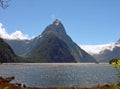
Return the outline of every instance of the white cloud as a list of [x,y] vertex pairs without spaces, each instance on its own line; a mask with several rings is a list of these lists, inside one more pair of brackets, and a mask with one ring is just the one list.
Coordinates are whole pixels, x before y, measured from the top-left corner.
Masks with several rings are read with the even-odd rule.
[[8,39],[12,40],[15,39],[20,40],[31,39],[27,36],[29,35],[24,34],[19,30],[16,31],[10,34],[6,32],[5,28],[3,26],[1,22],[0,24],[0,37],[4,39]]

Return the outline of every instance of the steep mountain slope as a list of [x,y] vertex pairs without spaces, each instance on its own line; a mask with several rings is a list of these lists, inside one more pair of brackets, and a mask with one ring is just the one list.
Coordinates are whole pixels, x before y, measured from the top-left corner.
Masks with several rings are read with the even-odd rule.
[[120,56],[120,38],[117,42],[109,44],[101,45],[86,46],[79,46],[82,48],[87,52],[92,55],[92,56],[96,58],[97,61],[102,62],[108,62],[112,59],[115,58],[119,58]]
[[14,62],[16,57],[17,57],[11,48],[8,44],[4,42],[4,40],[0,38],[0,62]]
[[67,35],[64,27],[61,22],[57,19],[53,22],[53,23],[46,27],[44,31],[43,30],[42,34],[38,36],[31,40],[27,41],[27,44],[26,41],[17,41],[13,40],[15,41],[14,43],[16,42],[16,44],[12,44],[14,42],[11,42],[7,40],[6,41],[14,50],[18,55],[27,56],[33,55],[35,50],[43,44],[43,41],[47,39],[45,38],[49,38],[49,35],[47,34],[51,33],[57,37],[59,39],[63,41],[62,43],[64,42],[68,47],[68,49],[73,57],[74,57],[76,62],[96,62],[95,58],[94,58],[86,52],[80,48],[77,44],[73,42],[71,38]]
[[36,50],[35,48],[32,55],[32,59],[33,58],[35,62],[42,62],[57,63],[61,63],[72,62],[76,62],[76,61],[72,55],[71,54],[68,47],[65,42],[64,42],[60,39],[54,34],[52,33],[48,33],[50,34],[45,35],[44,40],[41,41],[41,44],[37,45]]
[[41,37],[43,37],[51,32],[53,33],[66,43],[69,48],[70,51],[72,55],[73,55],[77,62],[95,62],[96,60],[91,56],[83,50],[75,43],[73,42],[71,38],[67,35],[64,27],[61,22],[57,19],[53,22],[54,23],[49,25],[49,27],[48,25],[41,35]]
[[22,56],[26,55],[26,54],[28,50],[30,40],[10,40],[4,39],[5,42],[8,43],[17,55]]

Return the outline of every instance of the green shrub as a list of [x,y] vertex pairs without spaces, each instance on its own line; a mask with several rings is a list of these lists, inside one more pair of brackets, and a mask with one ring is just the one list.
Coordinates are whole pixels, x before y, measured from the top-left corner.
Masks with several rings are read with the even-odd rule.
[[[117,76],[120,80],[120,58],[116,59],[112,59],[110,62],[110,64],[114,67],[117,72]],[[120,82],[119,80],[117,85],[119,89],[120,89]]]

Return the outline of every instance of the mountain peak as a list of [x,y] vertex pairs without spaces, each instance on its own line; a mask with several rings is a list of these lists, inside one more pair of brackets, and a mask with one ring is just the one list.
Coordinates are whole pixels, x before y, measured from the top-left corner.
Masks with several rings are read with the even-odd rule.
[[52,23],[57,26],[61,23],[59,19],[57,19]]
[[[44,61],[44,63],[46,59],[48,63],[49,62],[51,61],[48,59],[55,59],[54,63],[55,62],[95,62],[96,60],[90,55],[83,50],[75,43],[73,41],[69,35],[67,34],[63,25],[60,20],[56,19],[53,23],[47,26],[40,36],[37,37],[30,41],[29,44],[25,44],[26,50],[25,47],[23,51],[21,48],[20,48],[23,53],[23,54],[27,54],[27,56],[32,56],[36,58],[31,58],[36,60],[29,60],[31,61],[35,61],[33,62],[37,61],[42,62],[41,59],[45,59]],[[11,46],[15,48],[16,51],[16,48],[14,47],[18,47],[18,45],[15,46],[13,43],[13,46]],[[61,59],[61,61],[57,61],[60,59]],[[75,61],[72,60],[76,59],[75,60]],[[20,44],[19,42],[18,44]]]
[[64,27],[60,20],[56,19],[53,23],[47,26],[41,35],[43,36],[47,34],[52,32],[53,33],[57,35],[61,38],[63,35],[66,35],[66,32]]

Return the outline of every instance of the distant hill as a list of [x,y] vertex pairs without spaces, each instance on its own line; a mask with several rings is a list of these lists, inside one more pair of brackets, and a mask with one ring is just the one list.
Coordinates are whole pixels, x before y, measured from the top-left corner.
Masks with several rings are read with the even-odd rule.
[[[64,27],[61,22],[60,20],[56,19],[52,24],[48,25],[42,33],[42,34],[38,36],[31,40],[25,41],[27,40],[21,40],[23,41],[19,40],[20,41],[14,40],[5,40],[13,49],[16,53],[17,54],[21,56],[32,56],[33,58],[33,54],[35,59],[33,61],[34,63],[37,59],[37,62],[50,62],[52,61],[48,61],[46,58],[45,54],[43,55],[45,56],[41,56],[43,51],[40,50],[44,50],[44,54],[45,53],[47,53],[47,49],[49,53],[50,52],[54,52],[54,56],[56,55],[58,59],[64,58],[68,58],[67,54],[68,56],[69,55],[71,59],[71,61],[69,58],[69,61],[66,59],[64,59],[58,62],[95,62],[96,62],[95,58],[94,58],[82,49],[74,42],[72,40],[67,34]],[[52,41],[53,42],[49,43],[50,41],[48,40],[52,39]],[[67,48],[66,51],[62,49]],[[60,52],[62,53],[58,55],[59,52]],[[52,51],[55,49],[56,49],[56,51]],[[46,59],[46,60],[43,61],[43,59]],[[50,54],[46,54],[48,56]],[[48,59],[51,57],[52,57],[51,55]],[[58,47],[58,48],[56,47],[57,45]],[[59,50],[61,49],[62,51]],[[60,55],[63,54],[62,56]],[[72,60],[75,59],[74,61]],[[58,44],[59,42],[59,46]],[[64,54],[65,52],[66,54]],[[59,61],[55,61],[57,62]],[[47,47],[48,45],[48,48]]]
[[120,38],[118,41],[113,43],[101,45],[85,46],[79,46],[81,47],[94,57],[95,57],[98,62],[108,62],[112,59],[115,59],[120,57]]
[[30,40],[12,40],[4,39],[5,42],[9,44],[16,54],[20,56],[25,56],[29,47],[29,44]]
[[3,39],[0,38],[0,62],[15,62],[15,58],[17,57],[10,46],[6,43],[5,43]]

